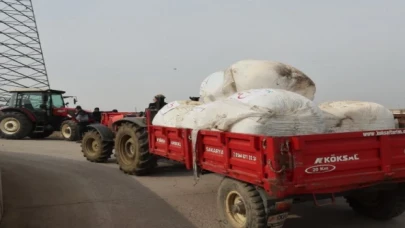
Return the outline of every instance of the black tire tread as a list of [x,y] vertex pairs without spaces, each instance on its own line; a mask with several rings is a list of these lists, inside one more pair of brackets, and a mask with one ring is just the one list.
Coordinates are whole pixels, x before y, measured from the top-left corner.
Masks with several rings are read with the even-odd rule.
[[220,226],[224,228],[232,228],[231,224],[228,224],[224,211],[221,212],[223,210],[222,206],[225,200],[221,191],[225,188],[229,187],[233,185],[242,190],[238,193],[243,197],[246,204],[250,207],[252,216],[248,222],[247,227],[252,228],[267,228],[267,217],[263,200],[260,194],[256,188],[252,185],[244,182],[238,181],[228,178],[224,178],[219,188],[217,196],[217,204],[219,211],[220,209]]
[[400,185],[400,187],[392,191],[386,191],[382,192],[382,197],[380,203],[374,207],[368,207],[363,204],[355,197],[349,196],[345,197],[347,202],[352,209],[357,213],[377,220],[389,220],[398,216],[404,213],[405,209],[405,189],[403,185]]
[[[149,153],[149,145],[147,129],[146,127],[140,127],[134,124],[130,123],[123,123],[119,128],[116,134],[115,153],[117,160],[118,165],[119,163],[120,170],[127,174],[140,176],[149,174],[156,166],[157,162],[156,158],[153,154]],[[137,165],[135,162],[129,166],[128,165],[124,165],[120,158],[122,151],[120,151],[119,139],[126,135],[130,135],[137,138],[139,145],[139,154],[137,154],[139,159]],[[135,133],[131,135],[131,132]]]
[[[105,162],[111,157],[113,148],[113,143],[111,142],[107,142],[102,140],[101,136],[98,132],[94,130],[90,130],[84,134],[81,145],[81,150],[83,154],[83,155],[88,161],[98,163],[103,163]],[[89,139],[92,138],[99,141],[99,143],[101,146],[100,151],[95,155],[97,156],[92,156],[86,151],[86,147],[84,145],[88,139]]]
[[[75,121],[71,120],[66,120],[61,123],[61,134],[63,139],[69,141],[76,141],[78,140],[77,133],[78,129],[78,125]],[[62,126],[66,124],[70,127],[71,131],[71,137],[69,138],[64,138],[63,134],[62,133]]]
[[11,139],[22,139],[26,137],[31,133],[33,128],[33,124],[31,120],[24,114],[19,112],[6,112],[0,116],[0,123],[4,118],[11,117],[12,117],[16,119],[20,122],[20,131],[19,131],[15,134],[11,135],[5,134],[1,131],[0,132],[0,138]]

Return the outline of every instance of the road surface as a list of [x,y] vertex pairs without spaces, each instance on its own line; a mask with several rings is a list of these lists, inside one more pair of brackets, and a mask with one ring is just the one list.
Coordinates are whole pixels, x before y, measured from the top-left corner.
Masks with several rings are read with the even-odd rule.
[[[204,175],[196,185],[191,173],[180,166],[163,164],[155,174],[145,177],[135,177],[122,174],[113,160],[106,164],[96,164],[85,161],[80,151],[80,145],[75,143],[56,140],[48,140],[36,141],[31,140],[11,141],[0,140],[0,166],[2,170],[5,210],[4,216],[0,228],[18,227],[39,228],[55,227],[59,228],[70,227],[102,228],[149,227],[157,228],[161,227],[180,228],[219,228],[216,210],[216,192],[221,178],[213,174]],[[320,208],[316,208],[310,203],[296,205],[284,228],[308,227],[351,228],[365,227],[372,228],[399,228],[405,227],[405,215],[388,222],[378,222],[356,215],[342,200],[338,200],[337,204]]]

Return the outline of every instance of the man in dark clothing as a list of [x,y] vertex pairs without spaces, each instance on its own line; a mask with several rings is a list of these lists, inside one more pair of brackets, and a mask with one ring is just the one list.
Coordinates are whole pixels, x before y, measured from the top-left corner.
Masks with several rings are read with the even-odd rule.
[[89,117],[87,113],[80,107],[82,106],[77,106],[76,108],[75,119],[77,120],[78,124],[78,132],[77,130],[78,138],[78,142],[81,142],[82,137],[86,129],[86,127],[89,123]]
[[159,94],[155,96],[153,100],[153,103],[150,103],[148,109],[154,109],[159,110],[166,105],[168,104],[163,100],[165,100],[165,96],[161,94]]
[[100,123],[101,121],[101,113],[98,107],[96,107],[93,112],[93,114],[92,112],[93,118],[96,123]]

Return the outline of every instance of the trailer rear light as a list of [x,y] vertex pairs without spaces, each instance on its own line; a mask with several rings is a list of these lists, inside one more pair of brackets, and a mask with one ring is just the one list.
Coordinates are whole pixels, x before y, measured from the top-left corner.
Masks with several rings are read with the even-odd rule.
[[286,201],[277,202],[275,205],[275,207],[276,211],[281,212],[288,211],[290,210],[292,206],[292,202],[290,200],[286,200]]

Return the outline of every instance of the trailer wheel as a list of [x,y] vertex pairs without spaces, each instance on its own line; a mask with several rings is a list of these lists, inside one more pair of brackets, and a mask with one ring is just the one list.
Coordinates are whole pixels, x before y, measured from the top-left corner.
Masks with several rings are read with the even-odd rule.
[[109,142],[103,141],[101,136],[97,131],[91,130],[84,134],[81,145],[82,149],[83,155],[88,161],[100,163],[102,162],[106,162],[111,156],[113,147],[113,143]]
[[266,214],[264,204],[259,192],[257,191],[255,187],[249,184],[227,178],[225,178],[220,185],[217,196],[217,203],[220,219],[220,226],[224,228],[263,228],[267,227],[266,220]]
[[72,120],[67,120],[63,122],[62,122],[60,131],[63,139],[69,141],[74,141],[78,140],[77,134],[78,128],[78,126],[76,122]]
[[121,125],[116,134],[115,143],[115,150],[116,156],[120,169],[125,173],[132,175],[145,175],[151,172],[157,163],[156,158],[153,154],[149,153],[149,146],[147,129],[144,127],[140,127],[133,124],[128,123]]
[[347,202],[354,211],[360,214],[374,219],[381,220],[389,220],[398,216],[404,213],[405,209],[405,185],[399,185],[399,187],[395,189],[391,190],[383,190],[372,192],[360,192],[360,194],[352,195],[346,197]]
[[29,120],[25,114],[18,112],[6,112],[0,116],[0,134],[1,138],[10,139],[22,139],[28,136],[31,132],[33,127],[33,123]]

